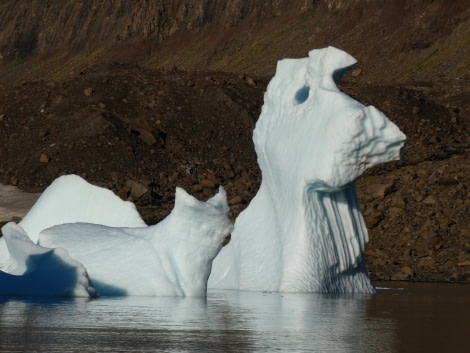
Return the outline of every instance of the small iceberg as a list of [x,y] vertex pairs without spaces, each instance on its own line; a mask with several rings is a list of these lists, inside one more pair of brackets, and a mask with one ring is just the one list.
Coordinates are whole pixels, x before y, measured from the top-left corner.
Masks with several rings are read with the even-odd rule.
[[[232,232],[233,226],[227,216],[229,210],[224,189],[220,188],[218,194],[205,202],[198,201],[180,188],[176,189],[175,206],[169,216],[156,225],[148,226],[143,222],[133,204],[119,199],[111,191],[89,184],[78,176],[71,175],[58,178],[44,192],[30,211],[18,225],[12,222],[6,224],[2,229],[4,237],[0,238],[0,255],[2,259],[0,277],[0,295],[59,296],[83,296],[94,297],[98,293],[103,296],[128,295],[157,296],[205,296],[213,259],[222,247],[223,239]],[[73,269],[79,275],[71,275],[64,269]],[[56,278],[56,286],[50,283],[52,278]]]

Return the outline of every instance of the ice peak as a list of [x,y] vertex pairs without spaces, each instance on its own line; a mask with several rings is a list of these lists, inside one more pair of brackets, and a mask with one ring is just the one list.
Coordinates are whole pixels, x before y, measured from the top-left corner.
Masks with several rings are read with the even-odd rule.
[[265,101],[253,135],[255,147],[263,177],[260,189],[248,207],[237,219],[231,241],[215,259],[209,285],[217,288],[305,292],[374,292],[365,270],[363,253],[368,237],[358,204],[354,182],[366,169],[374,165],[398,158],[406,136],[376,108],[364,106],[339,90],[334,82],[357,62],[352,56],[336,48],[329,47],[311,51],[308,58],[281,60],[265,94]]

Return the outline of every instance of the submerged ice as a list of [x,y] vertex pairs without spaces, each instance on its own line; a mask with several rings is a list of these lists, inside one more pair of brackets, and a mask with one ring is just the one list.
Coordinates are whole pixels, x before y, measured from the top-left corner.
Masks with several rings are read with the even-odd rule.
[[122,201],[110,191],[89,184],[77,176],[64,176],[54,181],[20,223],[8,223],[1,229],[4,235],[0,240],[0,295],[57,295],[80,296],[110,295],[193,296],[205,295],[207,287],[226,289],[264,291],[367,293],[374,291],[365,268],[363,251],[368,237],[357,199],[355,181],[365,170],[380,163],[398,159],[405,140],[404,134],[376,108],[362,105],[339,90],[335,82],[357,62],[350,55],[333,47],[310,51],[308,58],[281,60],[267,90],[262,112],[252,135],[263,179],[260,190],[247,208],[238,218],[229,244],[221,249],[223,239],[232,231],[233,226],[227,217],[228,208],[224,189],[206,202],[200,202],[177,187],[174,209],[166,219],[154,226],[146,226],[132,203]]
[[231,241],[215,259],[209,282],[211,288],[263,291],[369,293],[374,291],[365,268],[363,252],[368,236],[356,196],[355,181],[365,170],[375,165],[399,158],[405,136],[385,115],[372,106],[366,107],[340,91],[335,82],[356,63],[355,59],[343,51],[331,47],[311,51],[308,58],[280,60],[276,73],[268,86],[261,114],[253,134],[253,138],[260,168],[262,172],[262,183],[256,196],[237,219]]

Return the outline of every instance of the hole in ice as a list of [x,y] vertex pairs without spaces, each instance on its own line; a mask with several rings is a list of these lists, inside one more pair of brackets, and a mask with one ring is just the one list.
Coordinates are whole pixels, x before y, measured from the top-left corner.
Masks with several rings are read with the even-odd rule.
[[301,104],[305,102],[308,98],[309,94],[309,87],[305,85],[306,86],[304,86],[296,92],[295,97],[295,103],[297,104]]

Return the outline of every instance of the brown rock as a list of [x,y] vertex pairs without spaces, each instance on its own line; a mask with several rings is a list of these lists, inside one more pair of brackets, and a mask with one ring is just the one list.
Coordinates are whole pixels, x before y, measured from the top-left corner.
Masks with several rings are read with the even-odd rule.
[[60,171],[58,167],[54,165],[48,165],[47,167],[47,171],[49,175],[53,176],[57,176],[59,172]]
[[395,216],[403,212],[403,208],[399,207],[390,207],[387,211],[387,215],[390,216]]
[[352,70],[351,73],[352,77],[357,77],[362,73],[362,69],[354,69],[356,70]]
[[388,182],[390,183],[382,184],[373,184],[369,185],[366,189],[366,192],[370,195],[376,198],[383,198],[391,192],[393,187],[393,182]]
[[243,201],[241,197],[237,195],[237,196],[234,197],[230,200],[229,204],[232,205],[236,205],[242,203],[242,201]]
[[41,153],[39,161],[42,163],[48,163],[50,161],[50,157],[46,154],[45,153]]
[[114,171],[110,173],[110,176],[113,182],[116,183],[119,181],[119,173]]
[[94,89],[90,87],[90,88],[83,89],[85,90],[83,91],[85,96],[89,97],[94,93]]
[[22,218],[22,217],[17,216],[13,216],[11,219],[11,221],[17,223],[21,222]]
[[395,193],[391,198],[391,206],[402,208],[406,207],[405,206],[405,202],[402,195],[398,193]]
[[202,193],[204,196],[205,197],[212,197],[214,192],[213,193],[213,188],[210,188],[204,187],[202,191]]
[[200,184],[196,184],[196,185],[191,186],[191,192],[192,194],[199,193],[202,191],[202,186]]
[[121,188],[117,193],[118,196],[123,200],[127,200],[128,198],[129,193],[129,189],[126,185],[125,187]]
[[380,258],[376,258],[372,260],[370,261],[372,262],[370,262],[373,267],[376,267],[385,266],[385,262],[384,259]]
[[203,187],[208,188],[212,188],[212,190],[215,186],[215,185],[214,181],[208,179],[204,179],[200,181],[200,185]]
[[170,182],[174,182],[177,181],[180,175],[178,171],[174,171],[176,172],[173,172],[169,179]]
[[143,141],[148,145],[151,146],[157,142],[156,138],[153,135],[150,131],[142,129],[140,129],[138,130],[139,134],[139,138]]
[[458,182],[456,179],[448,177],[442,177],[437,180],[437,184],[443,186],[451,186],[459,183]]
[[417,267],[419,269],[431,268],[435,266],[435,263],[434,259],[430,258],[423,258],[418,262]]
[[423,200],[423,202],[424,204],[433,206],[434,205],[437,203],[437,198],[435,196],[431,195],[427,197]]
[[414,243],[411,247],[411,249],[409,252],[410,256],[417,256],[421,257],[426,256],[433,252],[428,249],[427,242],[425,239],[420,239]]
[[410,280],[413,276],[414,278],[414,273],[412,269],[410,267],[406,266],[405,266],[400,269],[400,270],[396,272],[391,276],[391,280],[394,281],[401,281]]
[[42,138],[43,138],[49,135],[49,133],[50,132],[46,131],[43,130],[39,132],[39,137]]
[[465,228],[460,231],[460,236],[464,238],[470,238],[470,229]]
[[443,242],[442,238],[438,237],[433,237],[435,238],[430,239],[429,243],[428,243],[430,247],[435,249],[437,250],[439,249],[443,246]]
[[163,187],[164,186],[168,184],[168,176],[163,172],[161,172],[159,176],[160,183]]
[[376,227],[380,222],[383,218],[383,215],[380,213],[373,213],[365,218],[365,221],[367,228],[371,229]]
[[231,235],[229,235],[225,237],[222,243],[222,246],[226,246],[230,241],[231,239]]
[[457,253],[451,249],[442,249],[437,253],[436,258],[436,262],[443,264],[447,263],[449,261],[457,256]]
[[251,86],[255,86],[256,85],[254,79],[250,77],[246,77],[245,82]]
[[149,188],[141,183],[138,182],[133,180],[128,180],[125,185],[129,188],[130,194],[130,195],[134,200],[138,200],[139,199],[148,192],[149,192]]
[[18,185],[18,178],[16,176],[12,176],[10,181],[11,185],[16,186]]

